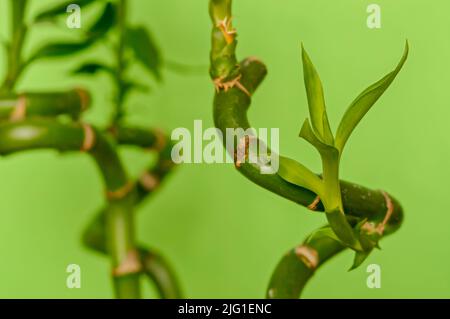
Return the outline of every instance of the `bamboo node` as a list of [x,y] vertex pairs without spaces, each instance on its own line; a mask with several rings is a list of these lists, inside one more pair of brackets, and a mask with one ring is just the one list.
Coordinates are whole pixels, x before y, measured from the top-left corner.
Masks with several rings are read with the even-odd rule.
[[372,222],[367,222],[362,225],[361,230],[365,231],[368,235],[378,234],[378,235],[382,236],[384,232],[384,227],[382,223],[381,223],[378,225],[376,225]]
[[123,260],[121,264],[114,269],[113,269],[112,273],[114,277],[120,277],[134,274],[138,273],[142,271],[142,265],[140,259],[140,257],[138,251],[134,250],[130,251],[129,251],[127,255],[125,260]]
[[80,108],[82,112],[88,109],[90,104],[91,100],[90,94],[86,90],[81,88],[78,88],[74,90],[79,96],[81,104]]
[[385,230],[385,227],[389,221],[392,215],[394,210],[394,206],[392,200],[388,194],[388,193],[384,191],[380,191],[383,195],[384,196],[387,209],[385,216],[382,222],[377,225],[376,225],[372,222],[366,222],[361,228],[365,231],[370,235],[376,233],[381,236],[382,236]]
[[320,197],[317,195],[312,203],[307,206],[308,209],[312,211],[316,211],[319,203],[320,203]]
[[109,190],[108,190],[106,195],[107,195],[108,200],[118,200],[122,199],[128,195],[133,189],[134,187],[134,183],[130,181],[118,189],[113,191]]
[[387,224],[389,221],[394,211],[394,206],[391,198],[387,192],[383,191],[381,191],[385,199],[387,211],[386,212],[385,217],[382,223],[381,224],[382,230],[384,233],[384,229]]
[[95,133],[93,127],[88,124],[83,123],[82,126],[83,127],[84,137],[81,148],[81,151],[86,152],[88,152],[94,147],[96,138]]
[[213,80],[214,85],[217,93],[219,93],[222,88],[226,93],[230,88],[236,87],[243,92],[248,96],[251,97],[251,93],[244,87],[240,81],[242,77],[241,73],[240,75],[239,75],[235,78],[229,81],[225,82],[223,82],[225,76],[221,76]]
[[157,128],[152,130],[153,134],[155,135],[156,141],[154,145],[151,149],[153,149],[159,152],[160,152],[165,149],[165,148],[167,145],[167,141],[165,133],[161,129]]
[[240,168],[244,162],[248,159],[249,153],[250,136],[246,135],[239,140],[234,156],[234,160],[236,168]]
[[150,192],[156,189],[158,186],[160,182],[158,177],[153,174],[149,172],[144,172],[146,173],[142,174],[139,181],[143,188],[149,192]]
[[26,117],[27,105],[27,99],[25,95],[21,95],[18,99],[17,104],[16,104],[14,109],[10,116],[10,121],[15,122],[22,120]]
[[306,245],[302,245],[295,248],[295,254],[308,268],[313,270],[316,269],[319,263],[319,259],[318,252],[314,249],[313,248]]

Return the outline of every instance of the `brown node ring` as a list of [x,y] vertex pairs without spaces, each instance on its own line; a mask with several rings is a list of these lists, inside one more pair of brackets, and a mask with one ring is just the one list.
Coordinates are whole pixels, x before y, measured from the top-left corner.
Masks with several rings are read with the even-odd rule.
[[312,203],[307,206],[308,209],[312,211],[316,211],[319,203],[320,203],[320,197],[317,195]]
[[121,277],[134,274],[140,273],[142,270],[142,265],[140,259],[139,253],[135,250],[131,250],[133,251],[129,251],[127,255],[125,260],[118,266],[114,269],[113,269],[112,273],[114,277]]
[[162,129],[157,128],[155,129],[153,129],[152,132],[155,136],[156,141],[153,147],[151,147],[151,150],[156,150],[154,151],[160,152],[164,150],[167,145],[167,139],[165,134]]
[[86,152],[88,152],[94,147],[96,138],[95,135],[94,129],[88,124],[83,123],[82,126],[83,127],[84,137],[81,148],[81,151]]
[[249,154],[250,139],[251,137],[247,135],[244,135],[239,141],[237,145],[237,148],[235,152],[234,157],[235,166],[236,168],[240,168],[244,162],[245,163],[247,161]]
[[392,215],[394,210],[394,206],[391,198],[387,192],[383,191],[381,191],[385,199],[387,211],[386,212],[384,220],[382,222],[379,227],[381,227],[381,228],[384,233],[384,229],[387,224],[389,221]]
[[109,190],[106,193],[108,200],[119,200],[124,198],[132,191],[134,187],[134,183],[130,181],[118,189],[113,191]]
[[150,192],[156,189],[159,185],[160,181],[158,177],[153,174],[149,172],[145,172],[140,178],[139,181],[141,185],[146,191]]
[[362,227],[362,229],[366,231],[368,234],[372,234],[376,233],[382,236],[385,230],[385,228],[394,211],[394,206],[392,200],[388,194],[388,193],[384,191],[380,191],[384,197],[387,210],[384,218],[382,222],[377,225],[373,225],[375,224],[371,222],[366,222]]
[[310,247],[306,245],[302,245],[295,248],[294,254],[295,252],[295,254],[309,269],[314,270],[316,269],[319,263],[319,256],[317,251],[311,247]]
[[81,105],[80,107],[81,111],[82,112],[88,109],[91,102],[91,98],[89,93],[84,89],[80,88],[78,88],[74,90],[78,95],[80,99]]
[[25,95],[21,95],[18,99],[17,104],[16,104],[14,109],[10,116],[10,121],[15,122],[22,120],[26,117],[27,105],[27,99]]

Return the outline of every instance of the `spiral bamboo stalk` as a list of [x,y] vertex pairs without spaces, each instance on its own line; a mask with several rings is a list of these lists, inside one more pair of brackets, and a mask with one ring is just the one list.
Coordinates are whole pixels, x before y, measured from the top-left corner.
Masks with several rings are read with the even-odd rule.
[[[238,63],[235,52],[237,43],[236,36],[236,31],[232,26],[231,0],[210,0],[210,14],[213,25],[212,30],[212,41],[210,74],[216,89],[214,100],[214,119],[216,127],[224,133],[227,128],[238,129],[246,129],[251,127],[247,117],[247,112],[251,104],[251,97],[266,76],[267,72],[265,65],[257,59],[252,57]],[[306,242],[289,252],[279,263],[270,282],[267,292],[267,298],[298,298],[304,287],[319,266],[346,248],[337,238],[333,238],[332,232],[318,232],[313,233]],[[403,219],[403,212],[402,208],[397,200],[383,191],[369,189],[356,184],[341,181],[340,186],[343,206],[348,222],[354,227],[363,221],[368,225],[383,225],[382,235],[391,234],[399,228]],[[317,195],[310,190],[287,182],[278,175],[261,175],[260,165],[251,163],[241,163],[236,166],[238,171],[254,183],[289,200],[315,211],[323,211],[324,207]],[[236,154],[230,154],[233,158]]]

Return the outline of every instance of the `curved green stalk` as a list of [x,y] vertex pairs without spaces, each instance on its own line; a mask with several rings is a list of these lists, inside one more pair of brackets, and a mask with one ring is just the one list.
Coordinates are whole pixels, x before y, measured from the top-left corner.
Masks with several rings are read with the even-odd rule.
[[329,236],[320,234],[316,235],[312,234],[303,244],[298,246],[286,253],[278,264],[270,280],[267,291],[266,297],[272,299],[292,299],[299,298],[304,288],[315,272],[319,268],[327,261],[345,249],[346,247],[334,239],[330,238]]
[[110,130],[113,137],[116,142],[121,145],[130,145],[135,146],[149,150],[153,150],[157,152],[158,157],[156,163],[150,167],[147,171],[143,173],[136,185],[137,195],[136,204],[139,204],[142,200],[146,199],[148,195],[158,188],[158,186],[174,168],[175,164],[172,160],[171,155],[173,144],[161,131],[126,126],[118,125]]
[[[320,267],[333,257],[347,248],[333,235],[332,229],[327,225],[310,234],[302,244],[292,249],[284,255],[277,265],[271,277],[267,290],[266,297],[272,299],[294,299],[299,297],[308,282],[318,269]],[[398,224],[397,227],[387,227],[383,233],[383,238],[393,233],[397,230]],[[363,256],[362,261],[364,260],[365,256]]]
[[[140,262],[142,266],[140,273],[146,275],[155,285],[161,298],[177,299],[182,297],[177,277],[176,276],[166,259],[160,254],[153,250],[140,246],[138,247]],[[83,234],[83,243],[91,249],[103,254],[107,254],[105,232],[105,211],[101,211],[89,225]]]
[[[103,133],[87,125],[77,124],[66,124],[50,119],[62,115],[68,115],[76,121],[89,104],[89,95],[83,90],[74,90],[69,92],[16,94],[15,86],[23,70],[36,58],[62,56],[85,48],[92,43],[93,36],[85,43],[58,44],[45,46],[38,54],[24,63],[22,55],[22,50],[27,32],[27,27],[24,19],[28,0],[11,0],[12,18],[12,36],[8,48],[8,68],[6,77],[0,90],[0,138],[0,154],[8,154],[29,149],[50,148],[62,151],[75,151],[79,150],[90,153],[96,162],[105,183],[105,191],[108,204],[103,213],[102,231],[105,250],[112,258],[114,282],[117,298],[140,298],[139,275],[145,273],[156,281],[157,286],[168,285],[164,295],[173,296],[177,290],[167,284],[169,275],[164,275],[164,269],[170,273],[164,260],[158,255],[141,248],[137,249],[134,243],[134,225],[132,208],[152,192],[156,183],[163,179],[173,165],[167,161],[167,148],[161,147],[158,151],[160,156],[157,165],[145,174],[146,179],[137,186],[129,182],[124,169],[115,149]],[[117,50],[117,67],[113,72],[118,88],[116,105],[118,110],[112,127],[117,127],[123,115],[123,103],[125,95],[129,88],[125,78],[126,61],[125,57],[126,11],[126,0],[119,0],[117,20],[119,35]],[[104,35],[114,22],[110,13],[113,6],[110,2],[105,7],[105,12],[89,31],[97,36]],[[44,13],[47,18],[60,14],[60,6]],[[160,147],[161,138],[156,134],[156,142]],[[132,132],[121,127],[117,129],[126,132]]]
[[[290,253],[282,261],[275,272],[267,296],[297,298],[315,268],[345,248],[342,243],[342,239],[351,248],[362,251],[356,253],[354,265],[359,265],[376,245],[382,235],[394,232],[400,226],[403,219],[403,210],[397,201],[382,191],[373,191],[352,183],[338,181],[337,168],[324,161],[324,174],[319,180],[327,180],[325,188],[333,190],[335,201],[330,197],[319,198],[312,190],[287,182],[278,175],[269,175],[261,174],[261,165],[246,162],[237,164],[238,171],[255,183],[283,197],[314,210],[323,211],[325,207],[334,207],[345,214],[340,214],[344,219],[336,222],[329,220],[330,225],[335,227],[324,234],[323,231],[309,238],[309,246]],[[214,120],[216,125],[223,133],[228,129],[247,129],[251,127],[247,118],[247,112],[251,102],[251,96],[264,78],[267,72],[263,63],[254,58],[247,59],[237,65],[234,52],[237,43],[235,31],[231,26],[231,0],[210,0],[210,12],[213,23],[211,59],[211,75],[216,87],[214,102]],[[367,100],[369,108],[388,86],[398,72],[399,68],[369,89],[382,85],[381,89],[374,92],[373,99]],[[346,241],[344,233],[335,232],[348,224],[351,236]],[[361,246],[350,244],[357,235],[361,241]],[[323,110],[322,121],[315,121],[319,131],[326,114]],[[323,125],[322,138],[325,142],[327,125]],[[316,96],[309,96],[310,102],[317,103]],[[401,67],[407,55],[407,50],[399,66]],[[301,258],[303,253],[308,256],[307,260]],[[234,141],[234,150],[239,141]],[[329,135],[330,142],[333,135]],[[233,158],[237,154],[230,154]],[[324,143],[318,140],[317,144]],[[341,195],[336,198],[336,193]]]
[[[174,166],[170,156],[171,144],[167,142],[167,138],[163,136],[159,131],[149,130],[129,127],[117,126],[110,132],[115,140],[120,144],[125,145],[132,145],[158,151],[158,159],[156,164],[147,171],[135,185],[136,193],[133,204],[135,206],[155,192]],[[150,280],[154,282],[161,298],[167,298],[174,299],[181,298],[181,292],[178,281],[168,262],[161,255],[143,247],[139,247],[139,252],[140,260],[142,267],[141,273],[146,275]],[[105,223],[104,212],[105,208],[97,214],[95,218],[84,232],[83,237],[83,241],[86,246],[101,253],[106,253],[105,246]]]
[[88,108],[90,101],[90,97],[88,92],[82,89],[76,89],[69,91],[63,92],[41,93],[43,92],[35,93],[11,94],[3,96],[0,96],[0,120],[7,119],[18,120],[27,117],[39,116],[48,117],[52,117],[60,115],[68,115],[75,119],[79,118],[80,114]]
[[[103,177],[107,193],[114,194],[122,190],[128,183],[128,178],[117,154],[110,144],[99,131],[92,128],[90,132],[88,127],[80,124],[63,124],[51,119],[35,118],[17,122],[8,122],[0,124],[0,155],[6,155],[31,149],[55,149],[61,152],[83,150],[89,153],[94,159]],[[133,214],[131,210],[134,193],[131,192],[125,196],[118,198],[110,195],[108,208],[105,215],[107,228],[107,246],[111,256],[113,269],[137,267],[141,265],[134,265],[133,254],[137,252],[134,242]],[[139,281],[139,273],[123,271],[114,277],[114,282],[117,298],[140,298]]]
[[[347,215],[357,218],[365,218],[375,221],[381,221],[385,216],[387,209],[386,201],[382,191],[372,190],[350,182],[341,181],[340,185],[344,209]],[[214,118],[216,126],[224,133],[228,127],[235,129],[240,128],[246,129],[251,127],[247,118],[247,113],[252,99],[239,89],[235,87],[227,91],[221,91],[216,93],[214,101]],[[315,201],[316,195],[309,190],[287,182],[277,175],[265,175],[260,173],[260,165],[246,162],[241,165],[238,169],[239,172],[258,185],[303,206],[308,206]],[[248,58],[240,64],[241,76],[241,83],[252,95],[267,74],[265,65],[260,61],[254,58]],[[392,215],[388,223],[388,227],[394,228],[398,228],[403,218],[403,211],[397,200],[391,197],[394,209]],[[324,211],[323,205],[319,202],[314,210],[319,211]]]
[[[20,107],[20,97],[26,101],[26,111],[19,120],[27,119],[22,122],[3,122],[4,133],[15,131],[17,135],[22,135],[26,132],[23,145],[17,143],[17,137],[12,144],[4,144],[3,149],[0,153],[4,155],[24,150],[43,148],[50,148],[62,151],[75,151],[79,149],[85,132],[79,124],[64,125],[49,118],[59,115],[70,115],[76,119],[87,108],[89,101],[89,94],[82,90],[73,90],[68,92],[52,93],[41,93],[23,94],[5,99],[0,99],[0,118],[10,118]],[[172,145],[160,130],[143,129],[118,125],[106,132],[114,140],[121,145],[131,145],[157,151],[158,157],[156,164],[149,168],[135,186],[133,195],[118,201],[110,201],[109,205],[101,211],[94,221],[87,229],[83,237],[84,243],[89,247],[102,253],[107,253],[106,240],[106,215],[115,216],[116,212],[123,213],[123,217],[117,218],[117,224],[124,220],[126,225],[132,223],[128,211],[145,199],[157,189],[174,166],[170,154]],[[167,262],[161,255],[140,246],[138,250],[142,269],[138,272],[145,275],[154,282],[162,298],[182,298],[176,277]],[[96,152],[94,157],[97,161],[100,169],[105,169],[103,175],[105,180],[114,171],[120,172],[119,167],[120,163],[116,155],[112,154],[113,148],[106,147],[106,151]],[[126,279],[126,288],[117,287],[121,295],[128,296],[128,291],[133,292],[133,284]],[[132,235],[132,230],[127,227],[121,230],[115,230],[113,225],[114,232]],[[103,145],[108,142],[101,136],[99,144]],[[125,280],[116,280],[116,286]],[[113,160],[110,165],[108,159]],[[115,192],[114,188],[108,191]]]

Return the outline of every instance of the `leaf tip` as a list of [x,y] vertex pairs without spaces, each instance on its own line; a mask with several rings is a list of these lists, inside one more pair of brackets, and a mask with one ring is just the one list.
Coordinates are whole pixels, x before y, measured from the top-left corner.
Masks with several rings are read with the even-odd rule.
[[299,137],[301,137],[305,136],[305,132],[308,128],[309,122],[308,118],[305,118],[305,119],[303,123],[299,133]]

